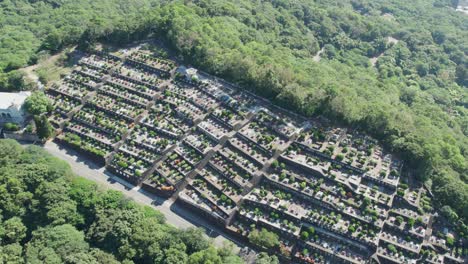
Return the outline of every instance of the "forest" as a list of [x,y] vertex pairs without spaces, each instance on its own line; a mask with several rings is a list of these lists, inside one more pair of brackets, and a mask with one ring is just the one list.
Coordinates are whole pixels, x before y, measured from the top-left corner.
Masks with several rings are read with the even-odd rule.
[[[228,244],[216,249],[202,229],[178,229],[166,223],[163,215],[149,207],[139,205],[123,196],[121,192],[103,189],[93,182],[73,175],[68,164],[47,154],[42,148],[35,146],[24,147],[11,140],[0,140],[0,226],[0,263],[46,263],[50,264],[61,263],[104,263],[108,264],[127,263],[167,263],[178,264],[182,263],[199,264],[243,263],[240,257],[232,253],[232,246]],[[261,254],[256,263],[279,263],[276,258]]]
[[76,44],[85,47],[98,41],[120,44],[149,37],[156,37],[165,41],[178,53],[181,60],[228,80],[267,98],[280,105],[308,116],[324,115],[338,123],[361,129],[378,138],[390,149],[402,156],[413,173],[431,189],[439,206],[446,205],[453,215],[465,222],[468,217],[468,120],[467,111],[468,79],[467,60],[468,26],[466,14],[454,11],[458,0],[300,0],[292,1],[282,0],[260,1],[197,0],[189,1],[141,0],[135,1],[113,0],[96,1],[84,0],[50,0],[46,1],[7,0],[0,2],[0,90],[9,91],[27,88],[19,68],[35,63],[39,58]]

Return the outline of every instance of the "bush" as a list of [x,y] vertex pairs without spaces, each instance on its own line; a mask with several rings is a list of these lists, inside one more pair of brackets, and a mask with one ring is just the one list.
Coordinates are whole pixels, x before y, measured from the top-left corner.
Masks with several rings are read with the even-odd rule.
[[28,133],[33,133],[34,131],[34,125],[32,124],[28,124],[30,125],[26,126],[25,132]]
[[344,159],[344,155],[343,154],[339,154],[336,156],[336,160],[341,161]]
[[391,244],[387,244],[389,245],[387,247],[389,251],[395,254],[396,252],[397,254],[397,250],[395,246]]
[[404,221],[403,217],[399,216],[397,216],[395,220],[395,224],[399,226]]
[[4,129],[7,131],[18,131],[20,129],[19,125],[18,125],[14,123],[7,123],[4,125]]
[[447,234],[446,241],[446,245],[449,247],[453,247],[454,245],[454,238],[452,236],[448,235]]
[[278,168],[279,164],[280,163],[276,160],[274,160],[271,164],[271,165],[274,169]]

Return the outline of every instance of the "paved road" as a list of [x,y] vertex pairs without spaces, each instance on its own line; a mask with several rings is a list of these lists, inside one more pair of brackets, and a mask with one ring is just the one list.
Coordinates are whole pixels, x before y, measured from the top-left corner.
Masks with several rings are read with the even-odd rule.
[[167,200],[153,195],[141,189],[130,184],[111,174],[91,161],[83,158],[74,151],[68,148],[64,148],[53,142],[48,142],[42,147],[51,154],[69,163],[74,173],[85,178],[95,181],[104,187],[116,190],[123,192],[126,196],[141,204],[150,206],[161,212],[165,215],[167,222],[179,228],[200,227],[204,228],[208,236],[213,238],[215,245],[222,246],[224,242],[230,240],[236,244],[235,251],[239,250],[239,245],[237,241],[223,233],[219,228],[213,226],[205,219],[173,203],[173,200]]

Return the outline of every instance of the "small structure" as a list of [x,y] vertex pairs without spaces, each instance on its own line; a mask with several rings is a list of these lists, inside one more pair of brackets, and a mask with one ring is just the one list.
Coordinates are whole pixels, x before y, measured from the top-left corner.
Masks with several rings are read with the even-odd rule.
[[31,96],[31,92],[26,92],[22,92],[14,93],[0,93],[0,125],[7,123],[12,123],[21,124],[25,121],[26,113],[22,107],[27,97]]

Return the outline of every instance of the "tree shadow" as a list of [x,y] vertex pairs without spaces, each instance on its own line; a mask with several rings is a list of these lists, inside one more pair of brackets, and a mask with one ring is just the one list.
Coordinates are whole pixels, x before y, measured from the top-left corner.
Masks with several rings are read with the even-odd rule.
[[105,166],[103,165],[98,164],[87,157],[83,154],[69,147],[58,144],[56,144],[59,150],[64,151],[65,151],[65,154],[71,157],[75,158],[76,162],[79,163],[86,165],[89,168],[93,170],[97,170],[101,169]]
[[106,169],[106,170],[102,173],[108,177],[107,180],[110,184],[119,184],[123,186],[126,191],[129,191],[136,187],[136,186],[120,178],[119,178]]
[[222,230],[222,228],[217,226],[213,224],[211,220],[207,219],[203,216],[198,214],[194,211],[190,210],[176,201],[170,206],[170,210],[176,214],[180,217],[189,222],[198,228],[202,228],[207,236],[213,239],[217,238],[217,237],[221,236],[227,239],[240,248],[242,248],[244,245],[234,237]]

